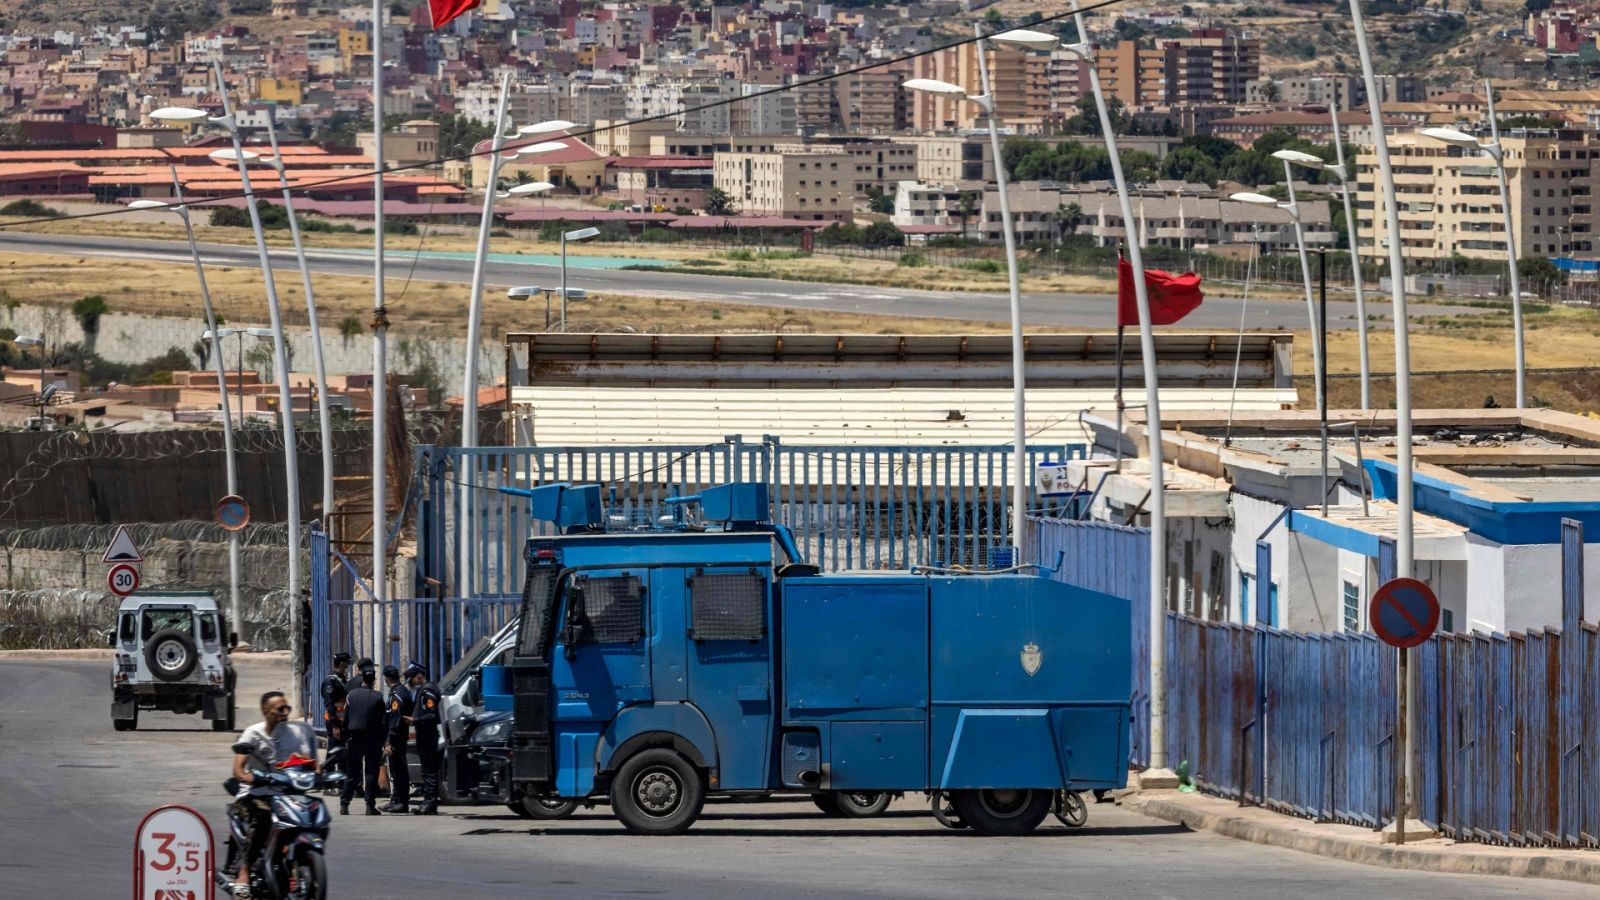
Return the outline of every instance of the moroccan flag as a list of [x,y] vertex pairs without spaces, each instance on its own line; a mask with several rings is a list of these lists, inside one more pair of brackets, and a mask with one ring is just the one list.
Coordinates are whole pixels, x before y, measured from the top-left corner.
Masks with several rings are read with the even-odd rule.
[[[1194,273],[1174,274],[1161,270],[1146,269],[1145,274],[1152,325],[1167,325],[1176,323],[1199,306],[1203,299],[1200,276]],[[1118,326],[1138,326],[1139,320],[1132,266],[1124,257],[1118,262]]]
[[436,30],[469,10],[476,8],[481,0],[429,0],[430,11],[432,18],[432,27]]

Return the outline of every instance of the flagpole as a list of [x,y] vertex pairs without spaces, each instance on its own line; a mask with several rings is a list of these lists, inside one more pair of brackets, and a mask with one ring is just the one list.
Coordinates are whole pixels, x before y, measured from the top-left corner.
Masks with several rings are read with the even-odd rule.
[[[373,514],[372,525],[372,601],[381,605],[387,597],[387,527],[386,504],[387,476],[387,376],[386,343],[388,323],[385,301],[384,245],[383,55],[382,28],[383,0],[373,0],[371,40],[374,175],[373,179],[374,273],[372,413],[373,468],[372,475]],[[381,663],[385,647],[376,608],[372,621],[372,657]]]
[[1117,440],[1115,448],[1115,471],[1120,472],[1122,461],[1122,431],[1125,408],[1124,391],[1124,349],[1125,327],[1122,322],[1120,312],[1120,298],[1119,296],[1116,353],[1116,371],[1115,392]]

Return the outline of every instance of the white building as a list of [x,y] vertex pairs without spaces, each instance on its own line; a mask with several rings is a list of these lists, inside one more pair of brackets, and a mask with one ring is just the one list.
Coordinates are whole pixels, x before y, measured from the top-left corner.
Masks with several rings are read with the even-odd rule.
[[[1214,621],[1256,621],[1258,603],[1268,602],[1268,621],[1282,628],[1306,631],[1368,631],[1367,603],[1381,581],[1380,548],[1396,534],[1393,412],[1330,411],[1332,422],[1360,424],[1359,446],[1350,427],[1336,427],[1324,471],[1315,412],[1283,412],[1217,413],[1188,412],[1168,417],[1165,431],[1168,543],[1166,595],[1170,609]],[[1414,415],[1416,472],[1415,577],[1430,583],[1442,605],[1441,631],[1511,632],[1560,624],[1560,519],[1583,520],[1592,534],[1600,529],[1600,423],[1580,416],[1544,410],[1422,410]],[[1120,434],[1113,416],[1094,412],[1083,419],[1094,436],[1090,460],[1068,463],[1069,478],[1096,491],[1091,517],[1104,521],[1149,523],[1145,507],[1150,484],[1142,413],[1132,409]],[[1589,621],[1600,611],[1600,580],[1589,580],[1586,597]],[[1270,547],[1270,581],[1257,569],[1258,541]],[[1600,545],[1585,547],[1589,565],[1600,564]],[[1329,510],[1320,510],[1326,476]]]

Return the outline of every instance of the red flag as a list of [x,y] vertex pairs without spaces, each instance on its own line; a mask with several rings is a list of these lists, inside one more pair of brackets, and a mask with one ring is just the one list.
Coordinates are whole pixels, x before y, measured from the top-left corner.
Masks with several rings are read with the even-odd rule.
[[[1152,325],[1166,325],[1176,323],[1200,305],[1203,299],[1200,276],[1194,273],[1175,275],[1166,271],[1147,269],[1145,273]],[[1118,326],[1138,326],[1139,320],[1132,266],[1124,257],[1118,263]]]
[[432,18],[432,27],[436,30],[469,10],[476,8],[481,0],[429,0],[429,5]]

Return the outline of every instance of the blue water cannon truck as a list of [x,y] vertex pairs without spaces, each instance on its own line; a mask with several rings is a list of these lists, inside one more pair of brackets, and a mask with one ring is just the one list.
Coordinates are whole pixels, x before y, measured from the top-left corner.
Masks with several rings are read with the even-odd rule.
[[484,681],[508,685],[513,716],[510,763],[513,798],[545,802],[608,799],[616,817],[635,834],[677,834],[692,826],[708,796],[925,792],[939,821],[989,835],[1031,832],[1071,792],[1120,788],[1126,782],[1130,705],[1130,606],[1128,601],[1053,581],[1035,567],[973,572],[927,569],[823,574],[803,561],[788,530],[771,522],[766,485],[735,482],[681,499],[680,513],[655,522],[608,531],[598,485],[552,484],[525,491],[534,517],[553,523],[556,534],[527,541],[527,574],[509,670]]

